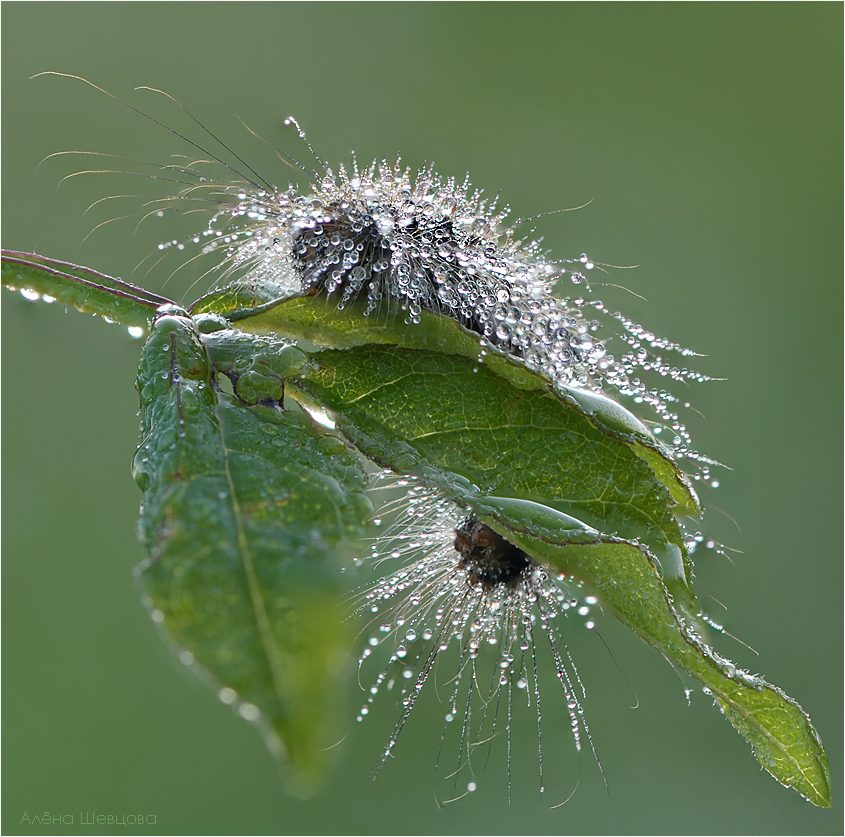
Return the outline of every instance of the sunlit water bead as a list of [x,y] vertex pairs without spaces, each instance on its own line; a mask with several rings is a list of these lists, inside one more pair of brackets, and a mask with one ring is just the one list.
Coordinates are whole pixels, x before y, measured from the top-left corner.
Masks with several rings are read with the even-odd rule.
[[223,703],[236,709],[237,713],[245,720],[252,722],[257,722],[261,716],[260,710],[255,705],[245,701],[241,701],[236,691],[230,687],[224,686],[218,690],[218,699]]
[[687,527],[682,524],[682,528],[684,532],[683,538],[686,550],[689,555],[693,555],[701,548],[712,551],[717,555],[727,556],[728,548],[723,544],[710,537],[705,536],[702,532],[698,531],[692,532]]
[[[19,292],[24,299],[30,302],[34,302],[41,301],[48,304],[52,304],[56,302],[58,298],[46,293],[42,293],[30,288],[22,288]],[[10,290],[16,290],[15,286],[8,286]]]

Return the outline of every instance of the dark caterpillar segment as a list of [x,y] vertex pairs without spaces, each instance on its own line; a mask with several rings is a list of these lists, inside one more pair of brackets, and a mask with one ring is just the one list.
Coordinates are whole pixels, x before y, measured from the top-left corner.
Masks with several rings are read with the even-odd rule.
[[294,237],[292,250],[294,265],[302,279],[304,288],[311,291],[331,293],[353,287],[357,295],[363,288],[363,271],[377,274],[385,271],[391,262],[389,244],[368,215],[356,223],[347,218],[327,216],[323,221],[317,222],[313,228],[301,230]]
[[499,585],[514,586],[533,565],[532,561],[524,551],[513,545],[485,524],[473,517],[468,517],[455,531],[454,549],[460,554],[458,565],[466,571],[470,584],[479,584],[487,590]]
[[[452,264],[432,257],[431,253],[446,242],[451,248],[457,247],[452,222],[448,220],[427,224],[423,229],[415,218],[388,236],[383,233],[372,216],[365,214],[359,216],[348,206],[328,206],[322,218],[294,234],[292,248],[293,264],[302,281],[302,289],[310,293],[340,294],[341,303],[348,304],[362,297],[368,300],[368,314],[381,299],[398,301],[402,307],[414,304],[427,311],[446,314],[477,334],[485,335],[484,327],[475,310],[456,308],[444,301],[456,295],[453,287],[460,279]],[[480,241],[472,236],[463,246],[475,247]]]

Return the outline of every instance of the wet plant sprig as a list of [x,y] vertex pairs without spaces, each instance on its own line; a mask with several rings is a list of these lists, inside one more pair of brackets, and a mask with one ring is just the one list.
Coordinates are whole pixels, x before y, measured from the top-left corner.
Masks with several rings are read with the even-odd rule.
[[[207,209],[210,223],[189,241],[171,240],[162,252],[198,246],[201,256],[219,272],[218,288],[186,308],[83,267],[22,253],[4,253],[3,282],[31,299],[57,300],[128,325],[135,336],[148,333],[138,372],[143,438],[135,459],[135,477],[144,495],[140,531],[149,558],[137,569],[152,620],[163,628],[183,663],[212,683],[220,699],[263,728],[268,743],[289,767],[295,792],[311,793],[323,769],[343,671],[337,660],[351,642],[343,612],[342,560],[358,553],[377,499],[364,474],[379,468],[414,486],[417,518],[374,540],[378,560],[386,549],[405,561],[364,594],[372,615],[383,614],[390,649],[390,660],[376,677],[376,693],[401,668],[399,717],[380,764],[390,756],[439,657],[451,644],[460,649],[448,707],[458,730],[458,761],[446,778],[474,772],[480,746],[503,730],[509,754],[515,694],[532,696],[540,745],[544,741],[540,705],[549,706],[536,653],[544,634],[577,750],[589,740],[581,686],[559,627],[572,608],[599,604],[700,683],[774,777],[819,805],[830,805],[828,758],[808,717],[796,702],[758,675],[742,671],[713,648],[692,585],[692,547],[699,537],[680,520],[700,515],[700,501],[680,463],[694,461],[693,479],[710,483],[713,461],[694,450],[667,382],[705,381],[705,376],[664,357],[694,355],[585,295],[556,298],[552,287],[563,278],[592,290],[584,272],[596,266],[588,256],[557,262],[506,222],[507,213],[464,181],[439,177],[430,166],[413,175],[399,163],[332,169],[320,159],[307,188],[277,188],[222,145],[219,153],[168,128],[204,156],[161,167],[184,188],[154,213],[189,201]],[[652,408],[637,418],[616,397]],[[491,679],[484,671],[483,646],[493,651]],[[406,644],[429,642],[410,658]]]

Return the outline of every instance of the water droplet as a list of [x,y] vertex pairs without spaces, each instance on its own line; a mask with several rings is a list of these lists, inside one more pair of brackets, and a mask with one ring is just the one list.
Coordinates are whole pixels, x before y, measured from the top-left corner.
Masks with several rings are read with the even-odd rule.
[[237,693],[229,687],[222,687],[218,693],[218,697],[224,704],[231,705],[237,700]]

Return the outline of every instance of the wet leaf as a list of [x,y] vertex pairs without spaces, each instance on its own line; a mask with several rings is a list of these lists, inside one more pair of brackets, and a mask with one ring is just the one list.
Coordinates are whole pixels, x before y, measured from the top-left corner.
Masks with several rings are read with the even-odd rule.
[[830,768],[827,755],[820,738],[809,718],[800,705],[776,687],[766,683],[765,688],[750,698],[745,694],[731,694],[729,690],[712,689],[725,714],[736,730],[748,740],[760,764],[778,781],[785,786],[794,788],[809,801],[820,807],[832,807]]
[[338,556],[349,552],[350,539],[360,535],[371,510],[363,493],[364,477],[358,460],[337,437],[319,435],[307,417],[265,406],[246,406],[212,387],[212,365],[200,332],[188,317],[176,311],[157,320],[141,358],[138,380],[142,411],[142,442],[135,459],[135,475],[144,495],[139,531],[150,557],[139,571],[154,619],[160,621],[184,660],[195,663],[246,719],[260,720],[272,748],[284,751],[296,793],[311,791],[327,756],[322,749],[334,743],[332,724],[345,670],[343,659],[350,643],[344,627]]
[[419,461],[461,476],[484,493],[537,501],[584,519],[603,532],[683,545],[683,538],[672,510],[676,503],[669,492],[628,441],[608,432],[569,400],[556,394],[551,386],[531,381],[531,388],[522,388],[492,371],[485,363],[458,356],[386,346],[364,346],[341,351],[329,350],[317,354],[306,378],[292,383],[294,389],[335,412],[345,433],[367,456],[400,472],[412,472]]

